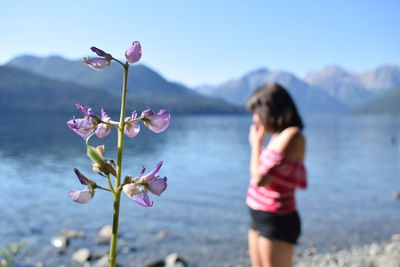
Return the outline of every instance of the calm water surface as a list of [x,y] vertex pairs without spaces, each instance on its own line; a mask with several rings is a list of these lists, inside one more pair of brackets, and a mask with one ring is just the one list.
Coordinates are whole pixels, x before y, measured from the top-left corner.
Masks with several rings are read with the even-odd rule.
[[[120,227],[121,231],[120,245],[134,247],[134,252],[120,254],[119,258],[122,266],[139,266],[164,257],[170,253],[177,252],[196,266],[235,266],[248,264],[246,234],[249,220],[245,200],[248,177],[249,150],[247,140],[247,133],[250,122],[249,116],[174,116],[168,131],[158,135],[152,133],[143,127],[139,136],[126,141],[126,148],[124,152],[124,174],[138,175],[143,165],[150,171],[159,160],[165,160],[160,175],[168,177],[168,189],[161,197],[151,196],[156,204],[151,208],[143,208],[122,195]],[[71,254],[81,247],[87,247],[98,253],[104,252],[108,246],[96,246],[94,241],[101,226],[112,223],[112,198],[107,192],[97,190],[94,200],[85,205],[74,203],[67,197],[66,192],[82,188],[71,169],[75,167],[100,184],[107,184],[103,178],[91,173],[90,162],[86,157],[84,142],[65,127],[66,118],[33,119],[19,118],[3,122],[0,127],[0,246],[23,239],[28,240],[28,245],[19,261],[27,267],[42,261],[46,266],[71,266]],[[394,195],[400,188],[400,118],[395,116],[310,116],[306,118],[307,157],[306,161],[309,177],[309,190],[298,192],[298,205],[303,221],[303,233],[298,248],[299,252],[309,247],[315,247],[321,251],[384,240],[394,233],[400,233],[400,201],[394,199]],[[70,247],[63,255],[57,255],[56,250],[50,246],[50,239],[64,229],[84,230],[88,237],[71,240]],[[116,145],[110,136],[107,140],[93,140],[93,146],[105,141],[107,158],[114,158]],[[167,237],[158,239],[156,234],[161,231],[167,231]]]

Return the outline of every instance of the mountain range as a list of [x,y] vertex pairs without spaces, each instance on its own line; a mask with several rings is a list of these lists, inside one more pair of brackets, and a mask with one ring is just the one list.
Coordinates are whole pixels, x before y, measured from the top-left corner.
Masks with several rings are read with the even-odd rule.
[[209,86],[195,88],[199,92],[214,97],[218,97],[224,99],[230,103],[238,105],[244,105],[253,91],[264,83],[273,82],[277,82],[287,88],[302,112],[324,112],[341,111],[347,108],[335,98],[329,95],[325,91],[315,89],[292,74],[285,72],[273,72],[263,68],[249,73],[238,79],[229,81],[213,88]]
[[[4,102],[3,110],[22,105],[7,102],[11,97],[15,100],[29,98],[29,92],[35,92],[35,100],[24,104],[25,109],[33,109],[41,106],[40,110],[46,108],[53,112],[61,113],[71,109],[76,102],[92,106],[101,106],[111,110],[119,109],[123,72],[121,66],[114,62],[106,69],[100,72],[90,70],[80,61],[71,61],[58,56],[54,56],[43,58],[25,55],[15,58],[0,68],[0,95]],[[139,110],[150,108],[156,110],[164,108],[175,113],[231,113],[244,112],[244,108],[235,106],[220,99],[216,99],[202,95],[188,88],[181,84],[167,81],[157,73],[144,65],[135,65],[130,67],[128,85],[127,107],[131,106]],[[41,100],[46,99],[46,103]],[[65,109],[68,105],[70,109]]]
[[238,79],[234,79],[219,85],[215,86],[206,85],[195,88],[198,92],[210,96],[224,99],[231,103],[238,105],[244,105],[251,93],[259,86],[267,82],[278,82],[286,88],[293,97],[298,105],[300,110],[304,112],[311,111],[336,111],[367,110],[369,107],[362,107],[375,99],[386,99],[381,97],[400,87],[400,67],[391,65],[380,67],[372,71],[361,73],[354,73],[337,66],[333,66],[327,67],[319,71],[308,74],[303,80],[288,72],[280,71],[270,71],[264,68],[248,73]]
[[[383,101],[400,101],[394,91],[400,87],[400,67],[392,65],[383,66],[372,71],[361,73],[350,72],[338,66],[331,66],[309,74],[303,80],[288,72],[282,71],[273,71],[263,68],[252,71],[240,77],[215,86],[207,85],[201,86],[191,89],[182,84],[168,81],[155,71],[144,65],[139,64],[130,67],[129,73],[127,107],[132,106],[139,110],[150,107],[156,110],[164,108],[176,113],[241,113],[245,111],[244,106],[248,98],[256,88],[267,82],[277,82],[283,85],[293,97],[301,112],[339,112],[355,110],[359,112],[367,112],[371,103],[379,101],[372,112],[389,112],[387,106],[379,104]],[[13,59],[0,68],[0,110],[25,110],[62,113],[70,110],[74,103],[80,103],[94,107],[105,107],[111,110],[118,110],[120,90],[122,82],[122,71],[120,66],[114,62],[106,69],[100,72],[94,72],[87,69],[81,61],[71,61],[59,56],[41,57],[22,55]],[[391,106],[391,112],[398,112]],[[387,93],[391,97],[384,97]],[[387,107],[381,110],[380,106]]]
[[330,95],[335,97],[347,106],[351,108],[355,108],[395,88],[400,87],[400,67],[388,65],[380,67],[375,70],[362,73],[356,73],[350,72],[338,66],[333,66],[327,67],[317,72],[311,73],[304,78],[305,82],[314,87],[325,91]]

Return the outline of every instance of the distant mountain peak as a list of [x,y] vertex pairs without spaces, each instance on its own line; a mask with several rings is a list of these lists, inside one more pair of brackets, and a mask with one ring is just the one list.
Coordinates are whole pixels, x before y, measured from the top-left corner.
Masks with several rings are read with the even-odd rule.
[[313,84],[317,83],[321,80],[330,79],[336,79],[340,77],[342,78],[346,77],[347,78],[354,76],[352,75],[354,74],[341,67],[337,65],[330,65],[318,71],[309,73],[304,79],[307,83]]
[[342,67],[338,65],[330,65],[325,67],[319,72],[334,73],[348,73],[348,71]]
[[260,68],[255,69],[245,74],[244,77],[248,76],[259,75],[264,75],[270,72],[269,71],[268,69],[264,67],[260,67]]
[[384,71],[389,71],[387,70],[394,71],[400,71],[400,66],[393,64],[389,65],[385,65],[379,66],[376,70],[377,72]]

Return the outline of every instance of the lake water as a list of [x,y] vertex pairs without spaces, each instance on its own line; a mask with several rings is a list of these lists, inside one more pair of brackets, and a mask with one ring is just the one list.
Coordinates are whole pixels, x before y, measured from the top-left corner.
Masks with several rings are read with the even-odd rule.
[[[150,171],[160,159],[165,161],[159,175],[168,177],[168,189],[161,197],[151,196],[155,203],[151,208],[141,207],[122,195],[120,226],[121,236],[120,245],[134,247],[135,251],[127,253],[121,252],[118,258],[123,266],[139,266],[160,259],[173,252],[177,252],[195,266],[244,266],[248,264],[246,235],[249,220],[245,200],[248,179],[249,149],[247,139],[250,116],[174,116],[168,131],[158,135],[150,132],[144,127],[138,137],[126,140],[126,147],[124,151],[124,174],[138,175],[143,165]],[[70,118],[27,118],[3,119],[0,128],[0,246],[16,241],[27,240],[27,246],[18,260],[24,266],[34,266],[38,261],[48,266],[71,266],[71,254],[83,246],[100,253],[107,250],[107,246],[96,246],[95,241],[99,228],[112,222],[112,198],[107,192],[98,190],[93,200],[85,205],[74,203],[66,196],[67,191],[82,189],[72,169],[75,167],[100,184],[107,185],[102,177],[92,174],[89,160],[85,155],[85,147],[82,139],[70,131],[64,124]],[[328,251],[334,247],[341,248],[388,239],[393,233],[400,233],[400,201],[395,199],[394,194],[400,190],[400,116],[395,116],[313,115],[305,118],[306,124],[307,151],[306,164],[309,176],[309,189],[297,193],[299,210],[303,221],[303,232],[297,252],[314,246],[320,251]],[[66,229],[84,230],[87,238],[73,239],[67,251],[60,256],[50,244],[50,239]],[[115,159],[115,143],[110,136],[106,141],[106,158]],[[156,238],[159,231],[166,231],[167,235],[163,238]],[[93,138],[92,145],[101,144],[102,140]]]

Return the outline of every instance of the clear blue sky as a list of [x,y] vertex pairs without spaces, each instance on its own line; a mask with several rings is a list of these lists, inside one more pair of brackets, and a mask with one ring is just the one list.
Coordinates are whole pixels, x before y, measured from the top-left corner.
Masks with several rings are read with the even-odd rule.
[[58,54],[74,60],[90,54],[89,47],[94,45],[122,58],[125,50],[134,39],[142,42],[143,52],[142,62],[164,75],[167,79],[178,81],[190,86],[206,83],[217,84],[260,67],[265,67],[272,70],[287,70],[301,77],[309,72],[318,70],[329,65],[336,64],[356,72],[369,70],[385,64],[400,64],[400,0],[291,0],[270,1],[244,0],[208,0],[196,1],[174,0],[121,1],[79,0],[36,1],[28,0],[0,0],[0,29],[1,39],[0,65],[16,56],[25,53],[42,56]]

